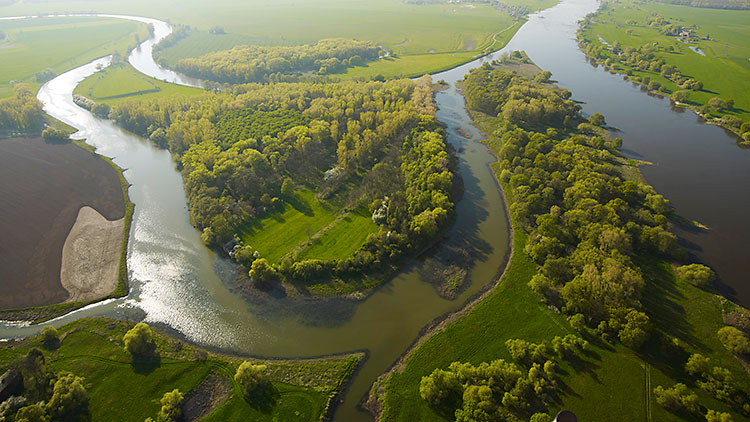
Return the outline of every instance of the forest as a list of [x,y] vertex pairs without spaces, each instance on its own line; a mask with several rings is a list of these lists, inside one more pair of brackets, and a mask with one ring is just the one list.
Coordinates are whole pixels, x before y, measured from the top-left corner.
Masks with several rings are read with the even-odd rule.
[[[262,283],[284,278],[306,280],[333,277],[341,278],[372,271],[388,271],[404,257],[424,247],[450,222],[453,211],[453,173],[457,159],[445,139],[445,131],[435,118],[431,79],[427,76],[416,82],[409,80],[331,83],[284,83],[269,85],[239,85],[228,91],[209,92],[197,97],[169,97],[149,101],[127,100],[112,107],[109,116],[127,129],[169,149],[181,164],[192,223],[202,231],[202,238],[208,245],[225,246],[238,261],[251,268],[251,278]],[[335,198],[343,213],[366,206],[380,230],[369,236],[355,255],[326,261],[286,259],[281,262],[269,262],[248,244],[230,245],[238,241],[235,235],[243,225],[278,212],[287,205],[299,207],[301,191],[314,191],[319,199]]]
[[[238,45],[231,49],[209,53],[196,58],[185,58],[178,61],[175,68],[188,75],[218,82],[231,83],[265,82],[288,81],[303,73],[322,75],[340,72],[351,66],[356,66],[377,59],[382,49],[370,42],[339,38],[321,39],[315,43],[296,46],[276,46],[272,47],[249,45]],[[174,44],[184,36],[184,32],[178,32],[162,41],[163,45],[156,49],[155,58],[159,60],[158,51]]]

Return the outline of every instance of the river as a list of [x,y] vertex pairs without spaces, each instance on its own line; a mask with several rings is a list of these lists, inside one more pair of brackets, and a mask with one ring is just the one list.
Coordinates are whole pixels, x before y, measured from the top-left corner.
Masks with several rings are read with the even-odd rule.
[[[748,243],[750,227],[740,219],[747,197],[738,197],[728,190],[735,184],[743,186],[749,175],[748,156],[723,129],[701,123],[692,112],[671,109],[667,100],[651,97],[614,75],[589,65],[574,40],[578,20],[598,8],[597,0],[564,0],[561,4],[532,16],[503,50],[433,77],[447,81],[452,87],[437,94],[438,119],[448,125],[449,140],[460,152],[460,169],[466,192],[457,206],[457,220],[440,249],[413,263],[364,301],[326,300],[247,299],[237,293],[233,284],[235,267],[203,246],[196,230],[190,226],[181,178],[167,152],[75,106],[70,98],[75,85],[109,60],[103,58],[59,76],[43,86],[38,95],[48,113],[79,129],[77,134],[128,171],[124,174],[131,183],[130,194],[136,206],[128,253],[131,287],[128,297],[97,304],[49,322],[56,327],[87,315],[144,320],[150,324],[178,333],[190,341],[231,352],[270,357],[306,357],[364,349],[370,353],[336,413],[337,421],[369,420],[356,406],[377,376],[387,369],[417,337],[421,328],[434,319],[455,310],[495,279],[508,257],[509,231],[502,196],[487,165],[495,159],[479,141],[481,134],[471,124],[455,84],[470,69],[509,50],[524,50],[539,66],[553,72],[553,79],[572,91],[574,99],[584,102],[584,112],[603,111],[610,125],[619,128],[628,155],[655,163],[642,171],[657,190],[671,200],[683,216],[703,222],[713,229],[706,233],[679,231],[686,244],[692,245],[695,257],[714,266],[727,286],[726,292],[745,300],[750,299],[750,289],[743,284],[740,253]],[[473,246],[474,261],[468,288],[453,302],[439,297],[426,279],[436,264],[467,244]],[[150,47],[169,32],[168,24],[154,20],[156,40],[149,40],[129,58],[137,69],[156,77],[187,85],[200,83],[158,67],[151,58]],[[38,331],[41,327],[21,324],[0,324],[0,337],[26,336]]]

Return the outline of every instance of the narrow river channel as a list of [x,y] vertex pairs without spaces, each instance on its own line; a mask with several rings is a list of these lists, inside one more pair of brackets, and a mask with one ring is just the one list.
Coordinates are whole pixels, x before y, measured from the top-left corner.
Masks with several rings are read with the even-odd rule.
[[[100,65],[109,64],[106,57],[61,75],[43,86],[38,95],[48,113],[80,130],[77,134],[125,169],[136,208],[128,253],[131,291],[128,297],[90,306],[49,323],[58,326],[89,315],[141,320],[176,333],[195,343],[231,352],[268,357],[305,357],[367,349],[369,355],[335,414],[337,421],[369,420],[369,416],[356,409],[358,403],[376,377],[388,368],[418,336],[421,329],[432,320],[457,309],[495,279],[508,257],[509,230],[502,198],[488,166],[494,159],[479,141],[482,135],[472,126],[455,85],[468,70],[509,50],[525,50],[539,66],[553,72],[553,78],[573,92],[573,98],[583,102],[585,112],[602,111],[610,125],[620,128],[628,155],[655,163],[643,171],[650,183],[670,200],[685,217],[701,221],[713,229],[707,233],[679,232],[691,244],[695,255],[717,269],[729,292],[745,303],[750,302],[750,289],[741,278],[743,261],[737,255],[750,244],[750,226],[740,219],[750,197],[734,194],[738,185],[743,192],[750,176],[748,151],[740,150],[722,129],[701,123],[692,112],[671,111],[667,100],[650,97],[617,76],[590,66],[574,41],[577,21],[598,8],[597,0],[564,0],[560,5],[531,16],[504,50],[433,77],[447,81],[452,87],[437,94],[438,118],[448,125],[449,140],[460,152],[460,167],[466,194],[457,206],[458,219],[441,247],[405,268],[400,274],[364,301],[326,300],[249,299],[238,294],[233,284],[235,267],[203,246],[196,230],[190,226],[182,182],[169,153],[72,104],[72,89]],[[426,280],[437,263],[469,244],[474,257],[468,288],[454,301],[442,299]],[[163,80],[199,87],[200,82],[157,67],[150,54],[151,46],[171,30],[166,23],[150,19],[109,15],[155,24],[155,39],[148,40],[129,59],[138,70]],[[42,327],[8,323],[0,325],[0,338],[26,336],[36,332]]]

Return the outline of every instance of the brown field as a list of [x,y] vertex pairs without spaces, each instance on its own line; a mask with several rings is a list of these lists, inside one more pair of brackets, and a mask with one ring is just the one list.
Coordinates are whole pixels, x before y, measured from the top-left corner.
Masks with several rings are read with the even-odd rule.
[[46,305],[63,302],[70,297],[61,282],[61,267],[63,247],[83,205],[92,207],[109,221],[124,218],[125,203],[118,173],[108,162],[73,144],[50,144],[38,138],[11,139],[0,139],[0,309],[6,309]]

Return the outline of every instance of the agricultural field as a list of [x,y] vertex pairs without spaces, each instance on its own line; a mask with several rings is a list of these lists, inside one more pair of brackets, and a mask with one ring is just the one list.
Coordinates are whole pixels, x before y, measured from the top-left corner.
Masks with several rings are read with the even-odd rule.
[[[376,1],[308,0],[287,6],[261,0],[234,2],[223,0],[208,2],[193,0],[178,2],[174,0],[155,3],[138,0],[126,4],[106,3],[94,5],[98,12],[139,14],[168,20],[172,23],[190,25],[195,31],[172,47],[158,53],[168,63],[245,43],[265,45],[295,45],[314,42],[321,39],[339,37],[370,41],[392,50],[396,62],[385,62],[381,65],[355,69],[345,78],[383,76],[414,76],[447,68],[468,61],[485,52],[499,48],[519,29],[518,21],[524,13],[546,8],[555,4],[556,0],[516,0],[502,3],[507,6],[497,8],[487,3],[468,3],[454,4],[446,1],[429,4],[419,4],[397,0]],[[52,12],[62,10],[92,10],[91,2],[65,2],[51,1],[45,3],[45,11]],[[0,15],[38,12],[39,3],[20,1],[0,8]],[[226,34],[209,34],[209,30],[219,26]]]
[[0,139],[0,189],[4,206],[0,208],[0,230],[4,234],[0,246],[0,289],[4,292],[0,299],[0,310],[54,304],[68,299],[68,293],[61,284],[61,255],[67,238],[82,206],[91,206],[110,221],[123,218],[126,210],[120,176],[110,163],[90,152],[71,143],[48,143],[41,139]]
[[[727,114],[736,116],[744,121],[750,121],[750,10],[723,10],[673,5],[650,2],[638,3],[625,0],[605,3],[582,33],[584,39],[596,47],[606,47],[605,42],[609,44],[619,42],[623,48],[650,45],[656,55],[670,65],[676,66],[684,76],[703,82],[702,90],[689,91],[686,103],[696,108],[706,106],[712,97],[735,101],[732,108],[720,111],[713,108],[704,111],[711,117],[720,117]],[[664,88],[664,92],[669,94],[682,89],[672,81],[662,76],[659,71],[635,70],[616,62],[612,69],[619,72],[628,72],[641,78],[648,77],[653,81],[658,81]],[[681,37],[666,34],[657,27],[648,26],[647,17],[655,13],[676,25],[685,28],[691,35]]]
[[136,45],[138,40],[145,40],[148,36],[147,26],[136,22],[113,19],[86,17],[51,17],[47,18],[12,20],[0,20],[0,31],[4,36],[0,41],[0,61],[3,65],[0,69],[0,98],[11,96],[10,82],[14,81],[27,83],[36,89],[45,81],[56,75],[100,57],[117,51],[125,58],[128,50]]
[[[270,392],[266,400],[259,402],[244,400],[239,384],[232,379],[242,359],[236,357],[213,355],[160,332],[155,332],[156,350],[152,358],[135,358],[123,348],[123,335],[135,324],[105,319],[83,319],[58,329],[59,343],[51,345],[38,336],[2,344],[0,348],[0,373],[11,367],[18,367],[32,347],[42,351],[48,368],[56,373],[69,372],[84,379],[84,386],[89,396],[89,408],[90,420],[142,421],[149,417],[154,418],[160,409],[159,401],[164,393],[177,389],[185,395],[184,408],[193,421],[202,415],[187,411],[192,399],[201,405],[192,407],[204,412],[209,411],[208,420],[286,420],[319,421],[331,393],[340,389],[358,362],[361,356],[354,355],[302,361],[264,361],[246,359],[254,363],[265,364],[267,376],[271,383]],[[188,394],[206,382],[211,383],[209,388],[203,388],[203,394]],[[212,393],[218,397],[212,407],[210,398]]]
[[97,72],[83,80],[74,90],[74,94],[82,95],[98,103],[113,105],[123,100],[136,97],[140,100],[147,100],[165,97],[180,96],[188,96],[200,94],[203,90],[165,82],[147,76],[139,72],[128,63],[120,63],[112,65]]

